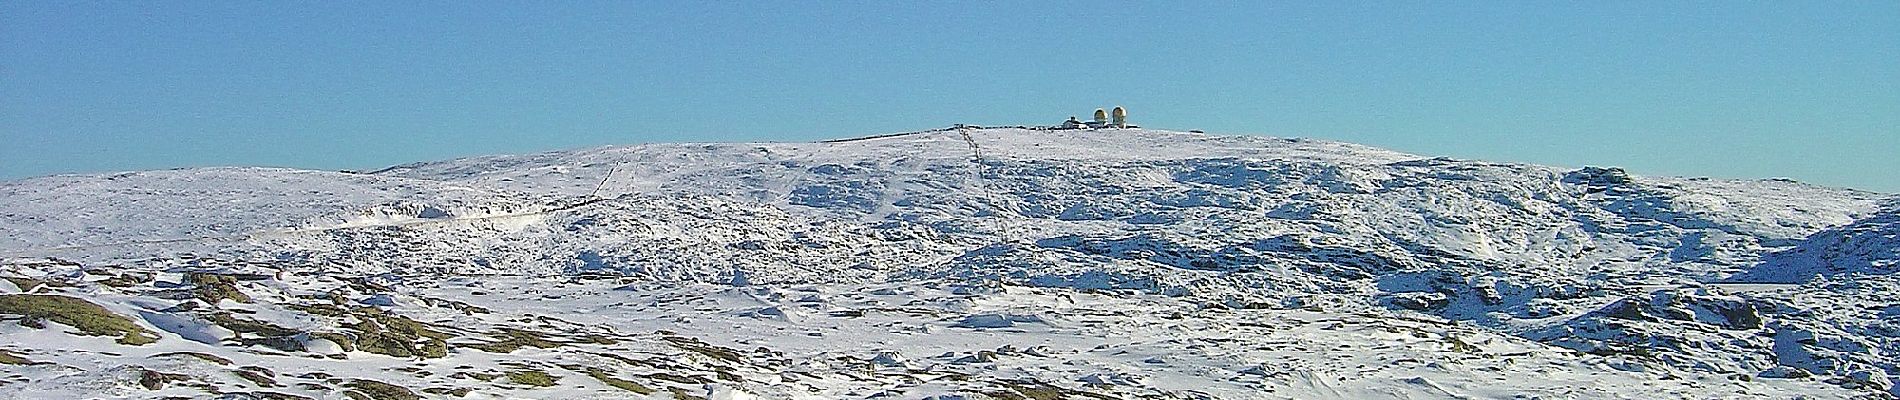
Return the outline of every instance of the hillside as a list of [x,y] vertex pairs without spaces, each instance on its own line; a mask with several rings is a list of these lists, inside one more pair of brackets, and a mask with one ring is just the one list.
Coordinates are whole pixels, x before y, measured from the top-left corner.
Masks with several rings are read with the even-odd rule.
[[221,168],[58,176],[0,183],[0,294],[0,328],[0,393],[5,396],[314,398],[434,396],[569,398],[984,398],[1635,398],[1890,397],[1900,369],[1900,310],[1889,299],[1900,254],[1900,198],[1789,182],[1631,176],[1616,168],[1564,168],[1426,157],[1337,142],[1140,130],[943,130],[821,143],[651,144],[413,163],[367,173]]

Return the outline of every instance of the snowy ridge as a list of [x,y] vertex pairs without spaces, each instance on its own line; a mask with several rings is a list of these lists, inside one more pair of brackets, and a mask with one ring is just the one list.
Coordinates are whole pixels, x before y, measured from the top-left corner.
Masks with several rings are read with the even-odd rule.
[[[1713,398],[1889,396],[1900,362],[1900,328],[1884,296],[1895,284],[1897,202],[1892,196],[1789,182],[1637,177],[1613,168],[1570,169],[1416,156],[1339,142],[1137,130],[952,129],[821,143],[651,144],[406,164],[367,174],[232,168],[48,177],[0,184],[0,252],[14,291],[68,296],[97,304],[157,336],[147,347],[0,322],[0,349],[29,361],[0,393],[32,394],[77,379],[120,379],[125,388],[59,389],[110,397],[258,392],[314,398],[399,391],[355,380],[382,382],[419,395],[553,397],[872,398],[1467,398],[1472,397]],[[213,355],[274,371],[281,384],[264,385],[234,372],[153,389],[138,378],[185,369],[156,350]],[[40,315],[0,302],[27,325],[59,326],[59,319]],[[58,356],[40,342],[98,350]],[[686,364],[653,365],[680,352],[695,354]],[[652,360],[599,358],[608,354],[652,354]]]
[[393,221],[406,207],[412,217],[428,217],[419,213],[484,213],[518,209],[532,204],[512,194],[500,193],[432,181],[403,179],[330,172],[266,168],[207,168],[133,172],[104,175],[63,175],[0,183],[0,221],[0,249],[10,250],[50,246],[97,245],[124,241],[185,239],[243,234],[267,230],[287,230],[373,218]]
[[1864,275],[1889,275],[1900,271],[1900,201],[1889,201],[1876,213],[1848,224],[1816,232],[1791,248],[1767,255],[1762,264],[1730,277],[1731,282],[1799,283],[1822,277]]

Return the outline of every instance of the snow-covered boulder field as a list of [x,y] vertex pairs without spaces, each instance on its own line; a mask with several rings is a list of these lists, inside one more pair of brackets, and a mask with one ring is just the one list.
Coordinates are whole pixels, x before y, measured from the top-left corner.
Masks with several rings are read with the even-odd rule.
[[1900,370],[1900,200],[1896,196],[1775,180],[1752,181],[1632,176],[1617,168],[1566,168],[1425,157],[1330,141],[1138,130],[951,129],[817,143],[652,144],[417,163],[360,173],[254,168],[213,168],[44,177],[0,183],[0,398],[368,398],[983,399],[1892,398]]

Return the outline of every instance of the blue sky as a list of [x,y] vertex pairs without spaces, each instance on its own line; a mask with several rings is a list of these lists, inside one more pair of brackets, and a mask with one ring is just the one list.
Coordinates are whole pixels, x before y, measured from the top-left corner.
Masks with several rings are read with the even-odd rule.
[[941,127],[954,123],[1047,124],[1106,105],[1127,105],[1134,122],[1154,128],[1338,139],[1428,155],[1573,166],[1614,164],[1642,174],[1752,178],[1787,177],[1822,184],[1900,193],[1900,1],[1661,2],[1118,2],[1050,4],[1039,2],[466,2],[0,1],[0,180],[48,174],[215,165],[263,165],[326,169],[365,169],[412,161],[614,144],[678,141],[797,141]]

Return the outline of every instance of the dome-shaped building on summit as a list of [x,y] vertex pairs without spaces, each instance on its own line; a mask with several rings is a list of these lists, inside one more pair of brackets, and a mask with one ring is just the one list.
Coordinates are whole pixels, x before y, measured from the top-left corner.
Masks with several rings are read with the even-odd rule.
[[1120,129],[1137,127],[1127,124],[1127,110],[1120,106],[1115,106],[1111,110],[1099,108],[1094,111],[1091,120],[1085,121],[1080,120],[1073,116],[1055,127],[1055,129],[1096,129],[1113,128]]

